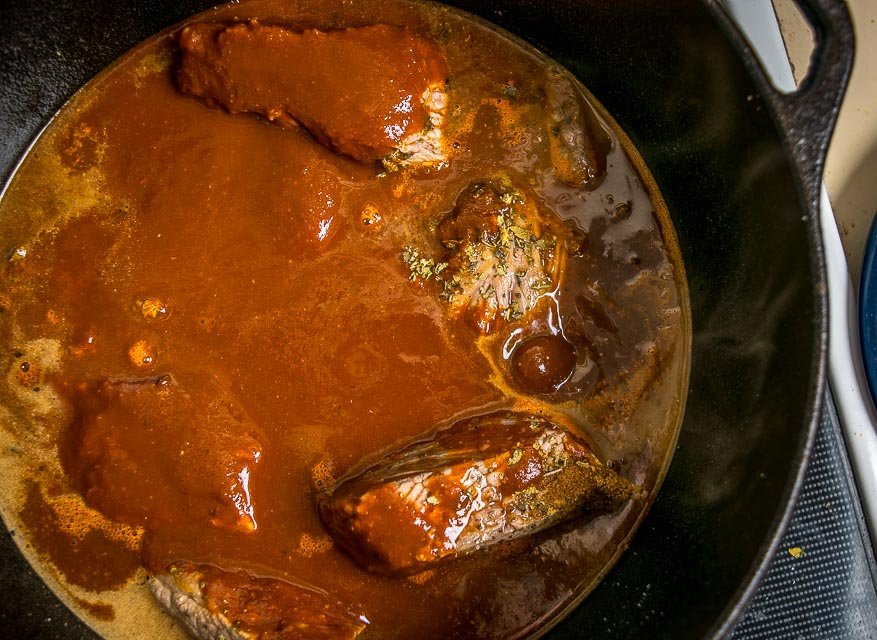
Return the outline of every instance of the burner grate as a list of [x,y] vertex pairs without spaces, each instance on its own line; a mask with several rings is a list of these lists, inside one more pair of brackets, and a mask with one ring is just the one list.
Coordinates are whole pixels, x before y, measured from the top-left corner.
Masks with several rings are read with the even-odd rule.
[[731,634],[731,640],[782,639],[833,640],[875,640],[877,634],[877,566],[846,455],[838,420],[831,395],[827,393],[813,452],[803,487],[790,524],[776,555],[744,614]]

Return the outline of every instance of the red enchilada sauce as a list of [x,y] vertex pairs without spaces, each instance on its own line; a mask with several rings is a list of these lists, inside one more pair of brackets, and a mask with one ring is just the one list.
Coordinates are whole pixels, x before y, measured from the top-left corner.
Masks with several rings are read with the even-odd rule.
[[[7,368],[2,406],[3,517],[29,544],[27,553],[49,583],[102,634],[118,637],[183,633],[149,596],[145,576],[178,576],[180,566],[199,566],[204,576],[221,569],[214,591],[253,577],[264,592],[344,610],[343,627],[365,638],[506,638],[533,633],[590,591],[624,547],[657,491],[675,443],[687,379],[689,332],[684,275],[666,209],[642,161],[613,121],[565,71],[515,40],[459,13],[430,4],[254,1],[220,8],[186,29],[150,39],[76,94],[30,151],[0,202],[3,250],[0,328]],[[394,455],[409,443],[455,424],[487,424],[500,411],[530,417],[532,430],[549,423],[576,441],[576,456],[602,468],[618,499],[564,511],[560,524],[455,554],[411,572],[367,571],[328,534],[316,507],[340,481]],[[490,453],[503,465],[537,459],[509,443],[508,453]]]

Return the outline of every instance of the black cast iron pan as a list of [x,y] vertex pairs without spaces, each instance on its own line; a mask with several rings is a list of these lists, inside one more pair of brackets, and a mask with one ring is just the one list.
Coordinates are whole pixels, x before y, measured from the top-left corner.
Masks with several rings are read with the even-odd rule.
[[[827,145],[852,62],[853,36],[848,13],[840,0],[801,0],[802,7],[818,35],[814,70],[798,94],[783,97],[771,89],[753,56],[715,0],[576,0],[534,3],[530,0],[450,0],[452,4],[495,22],[547,52],[577,74],[632,137],[661,187],[679,235],[690,283],[694,330],[691,384],[679,447],[659,498],[629,549],[598,589],[549,634],[551,638],[688,638],[726,635],[744,605],[788,520],[812,444],[823,392],[827,325],[825,275],[818,223],[818,191]],[[148,0],[123,4],[104,0],[59,0],[6,4],[0,13],[0,177],[7,179],[28,143],[75,89],[138,41],[210,5],[210,0]],[[88,638],[94,635],[58,602],[24,562],[5,530],[0,537],[0,635],[19,638]]]

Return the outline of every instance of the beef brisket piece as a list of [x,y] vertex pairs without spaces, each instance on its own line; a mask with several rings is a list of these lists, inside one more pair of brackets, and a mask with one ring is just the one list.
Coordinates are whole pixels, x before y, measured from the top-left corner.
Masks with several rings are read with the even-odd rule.
[[257,526],[252,487],[253,477],[261,457],[260,432],[234,399],[209,376],[187,374],[128,379],[107,379],[95,385],[84,385],[73,394],[76,417],[67,436],[68,445],[62,455],[66,469],[88,504],[114,520],[148,528],[169,524],[201,523],[235,531],[250,532]]
[[181,562],[169,567],[167,572],[150,578],[149,586],[157,601],[196,638],[203,640],[349,640],[354,638],[368,625],[364,617],[356,615],[334,602],[322,590],[273,578],[255,576],[245,571],[228,571],[212,565]]
[[410,164],[435,164],[445,159],[441,131],[446,103],[444,89],[447,71],[444,59],[437,46],[403,28],[381,24],[333,31],[310,30],[296,31],[252,21],[226,25],[201,22],[187,26],[178,34],[182,54],[176,80],[182,92],[199,97],[212,106],[221,106],[233,114],[252,112],[285,126],[301,125],[321,143],[362,162],[384,159],[390,169]]
[[409,267],[412,281],[427,280],[434,276],[442,299],[448,302],[452,315],[463,316],[481,334],[489,334],[501,325],[525,318],[541,298],[556,289],[564,258],[563,240],[554,233],[532,198],[517,189],[505,178],[498,178],[473,182],[459,195],[454,208],[438,225],[438,237],[445,250],[437,260],[425,257],[416,247],[406,247],[401,256]]
[[563,427],[539,415],[502,411],[459,421],[428,439],[421,439],[387,456],[361,473],[341,480],[330,495],[318,502],[319,513],[330,534],[362,567],[375,572],[411,572],[431,567],[436,562],[538,532],[584,512],[612,512],[637,494],[635,486],[603,465],[585,442]]
[[606,176],[608,154],[611,149],[612,142],[608,133],[599,122],[591,106],[586,102],[576,81],[568,72],[558,67],[552,67],[548,72],[546,91],[547,95],[547,123],[553,172],[557,179],[571,186],[591,190],[597,187]]

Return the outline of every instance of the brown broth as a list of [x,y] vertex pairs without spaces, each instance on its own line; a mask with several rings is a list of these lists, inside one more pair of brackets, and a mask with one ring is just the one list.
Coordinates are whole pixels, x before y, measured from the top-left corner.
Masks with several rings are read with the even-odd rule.
[[[2,390],[2,515],[29,543],[26,554],[57,593],[101,634],[118,638],[181,633],[150,601],[136,557],[148,571],[184,558],[309,582],[368,613],[364,638],[512,638],[540,632],[588,593],[611,566],[654,499],[675,445],[687,385],[690,323],[685,278],[669,216],[651,177],[630,142],[593,98],[589,98],[613,139],[607,178],[591,192],[566,186],[552,175],[543,119],[532,117],[550,61],[518,41],[454,10],[404,2],[307,0],[291,3],[268,0],[225,6],[208,15],[217,22],[254,17],[276,24],[327,29],[384,22],[407,26],[437,41],[447,60],[451,101],[448,137],[460,147],[446,167],[378,175],[374,167],[338,157],[301,131],[282,129],[254,116],[232,116],[179,94],[173,80],[175,43],[168,33],[149,39],[91,82],[70,101],[30,150],[0,201],[0,232],[8,258],[2,265],[0,331],[7,374]],[[563,412],[596,444],[597,452],[648,495],[611,515],[582,517],[536,537],[468,556],[407,579],[364,573],[331,543],[313,508],[317,481],[339,476],[361,459],[460,416],[517,402]],[[257,530],[229,531],[200,521],[155,528],[83,505],[69,476],[70,438],[77,412],[68,397],[107,378],[130,378],[166,374],[203,376],[222,388],[261,431],[262,456],[251,484]],[[547,312],[480,337],[465,323],[449,319],[442,302],[410,283],[399,250],[410,243],[424,245],[467,184],[503,172],[587,238],[580,258],[569,261],[562,285],[547,303]],[[514,386],[507,361],[515,344],[540,331],[566,334],[580,352],[578,392],[529,397]],[[381,212],[379,225],[362,224],[365,207]],[[142,310],[145,298],[163,307],[154,317]],[[138,446],[164,446],[145,439]]]

